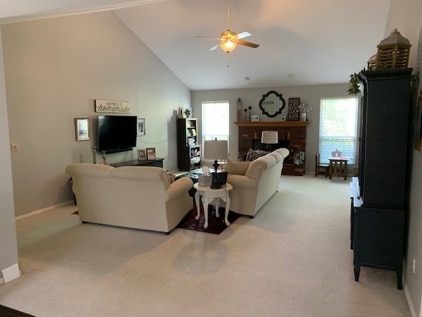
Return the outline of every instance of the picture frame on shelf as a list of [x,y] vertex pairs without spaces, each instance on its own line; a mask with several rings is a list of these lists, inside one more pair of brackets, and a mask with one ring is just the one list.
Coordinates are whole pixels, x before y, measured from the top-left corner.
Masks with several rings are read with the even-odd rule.
[[140,136],[145,136],[145,118],[137,118],[137,134],[138,138]]
[[75,129],[75,137],[76,141],[85,141],[90,140],[90,127],[89,118],[76,118],[74,119]]
[[145,160],[147,159],[146,150],[144,149],[138,149],[138,160]]
[[155,148],[146,148],[146,154],[147,160],[155,160],[156,158],[156,152]]
[[251,118],[251,122],[259,122],[260,120],[260,119],[259,115],[252,115]]

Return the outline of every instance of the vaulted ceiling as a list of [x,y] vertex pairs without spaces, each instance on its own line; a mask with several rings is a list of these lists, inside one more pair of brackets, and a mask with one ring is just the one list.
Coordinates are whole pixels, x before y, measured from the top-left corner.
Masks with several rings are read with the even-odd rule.
[[228,26],[227,0],[141,0],[135,1],[119,0],[11,0],[0,4],[0,23],[5,23],[70,14],[108,10],[113,10],[123,22],[192,90],[310,85],[345,83],[351,73],[359,71],[365,66],[369,57],[376,53],[377,45],[385,36],[385,31],[390,5],[390,0],[335,0],[230,0],[230,30],[238,32],[248,31],[253,35],[244,39],[261,45],[257,48],[239,46],[230,54],[225,53],[220,49],[208,50],[219,42],[216,39],[200,39],[195,36],[219,37],[221,32],[226,31]]

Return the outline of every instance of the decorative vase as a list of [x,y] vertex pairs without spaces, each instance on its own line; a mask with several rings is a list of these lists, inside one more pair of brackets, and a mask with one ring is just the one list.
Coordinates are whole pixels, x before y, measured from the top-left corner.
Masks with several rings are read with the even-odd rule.
[[307,121],[307,113],[305,112],[300,112],[300,121]]

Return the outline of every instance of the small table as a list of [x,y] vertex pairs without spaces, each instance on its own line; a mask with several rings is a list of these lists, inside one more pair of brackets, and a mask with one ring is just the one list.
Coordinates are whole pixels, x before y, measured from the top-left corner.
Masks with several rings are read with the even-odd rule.
[[333,157],[329,158],[329,178],[331,179],[333,175],[336,176],[343,176],[345,180],[347,179],[348,165],[348,159],[344,157]]
[[230,202],[229,191],[233,189],[232,185],[228,183],[224,184],[221,189],[212,189],[208,186],[201,186],[196,182],[193,187],[196,189],[195,198],[197,209],[197,215],[194,219],[198,220],[200,215],[200,206],[199,201],[200,196],[202,196],[201,200],[203,205],[205,218],[204,228],[208,228],[208,207],[211,202],[215,199],[217,199],[216,206],[216,216],[219,217],[219,203],[218,199],[222,199],[226,203],[225,210],[225,223],[228,227],[230,224],[228,217]]

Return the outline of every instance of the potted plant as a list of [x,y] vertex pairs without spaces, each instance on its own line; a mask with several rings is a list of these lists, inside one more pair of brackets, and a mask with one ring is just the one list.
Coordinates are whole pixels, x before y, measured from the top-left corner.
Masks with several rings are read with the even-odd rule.
[[359,86],[359,81],[358,74],[356,73],[354,73],[350,75],[349,85],[349,89],[347,91],[349,95],[356,95],[362,92]]

